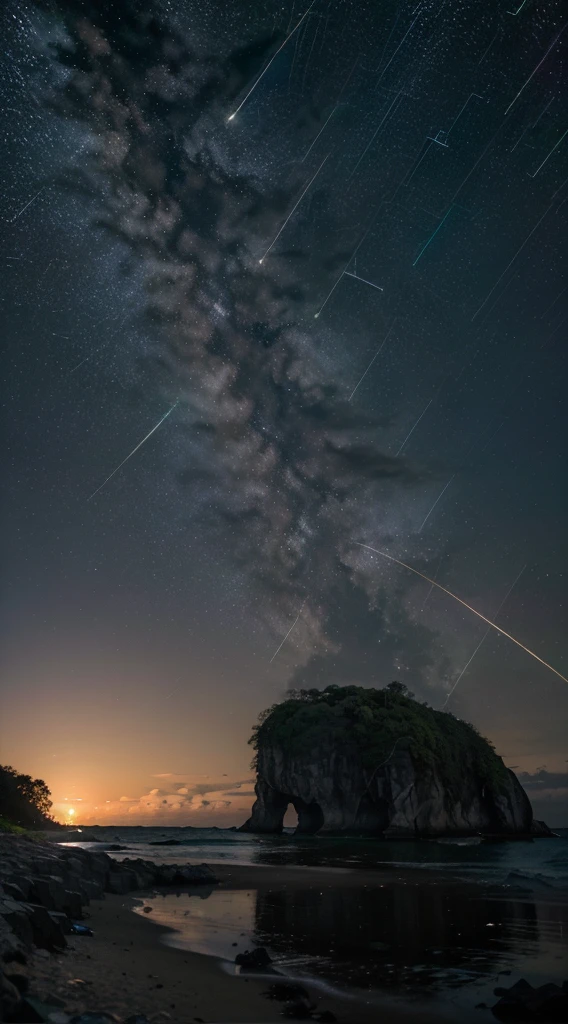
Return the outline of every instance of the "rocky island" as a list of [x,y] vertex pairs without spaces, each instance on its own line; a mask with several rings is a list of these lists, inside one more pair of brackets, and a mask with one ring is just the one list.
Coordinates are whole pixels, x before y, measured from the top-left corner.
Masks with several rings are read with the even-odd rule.
[[507,768],[488,740],[461,719],[418,702],[401,683],[392,683],[382,690],[352,686],[292,691],[288,699],[263,712],[249,742],[255,748],[256,798],[250,817],[241,830],[258,833],[280,833],[289,804],[298,812],[298,833],[352,833],[388,838],[414,838],[460,835],[514,836],[550,833],[543,823],[534,822],[530,801],[513,772]]

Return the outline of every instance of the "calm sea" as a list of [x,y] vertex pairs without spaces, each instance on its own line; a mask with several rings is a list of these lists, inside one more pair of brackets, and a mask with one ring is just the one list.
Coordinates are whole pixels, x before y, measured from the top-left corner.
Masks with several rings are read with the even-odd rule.
[[355,869],[385,866],[442,870],[448,877],[502,883],[513,872],[554,886],[568,882],[568,829],[558,829],[559,839],[538,839],[531,842],[514,842],[492,843],[466,839],[411,842],[396,842],[345,837],[295,836],[291,829],[279,837],[250,835],[229,829],[180,827],[176,828],[84,826],[80,831],[70,830],[66,840],[88,848],[106,850],[117,859],[137,857],[163,862],[184,862],[250,865],[258,864],[342,867]]

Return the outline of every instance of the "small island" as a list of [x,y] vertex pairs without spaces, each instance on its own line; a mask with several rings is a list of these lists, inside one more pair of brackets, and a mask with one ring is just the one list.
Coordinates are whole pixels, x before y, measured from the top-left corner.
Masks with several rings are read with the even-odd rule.
[[315,689],[291,691],[287,699],[262,712],[249,742],[255,750],[256,800],[242,831],[277,834],[282,831],[285,812],[291,804],[298,814],[297,833],[355,834],[398,839],[483,835],[502,837],[551,834],[544,824],[534,821],[530,801],[513,772],[506,767],[489,741],[480,735],[472,725],[417,701],[404,685],[394,682],[382,689],[331,685],[322,690]]

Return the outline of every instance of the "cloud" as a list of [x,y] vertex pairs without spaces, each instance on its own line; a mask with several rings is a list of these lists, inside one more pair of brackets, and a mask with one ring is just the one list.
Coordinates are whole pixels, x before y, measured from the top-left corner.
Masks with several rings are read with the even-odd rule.
[[568,827],[568,772],[549,772],[544,769],[537,769],[534,773],[519,772],[517,777],[529,796],[535,817],[544,819],[552,827]]
[[537,769],[534,773],[522,772],[518,773],[518,778],[525,789],[539,794],[545,790],[549,792],[559,791],[560,792],[568,792],[568,772],[549,772],[543,769]]
[[[260,615],[266,617],[276,637],[282,637],[302,609],[289,644],[316,654],[337,650],[337,641],[326,628],[326,605],[337,581],[348,580],[370,600],[377,589],[377,572],[354,542],[392,539],[386,510],[396,497],[411,495],[422,481],[405,460],[384,452],[380,436],[386,420],[359,413],[319,350],[313,314],[359,236],[355,225],[352,239],[338,247],[336,213],[330,198],[334,159],[330,159],[310,190],[311,207],[318,212],[317,244],[308,251],[274,248],[261,266],[258,258],[280,227],[305,180],[304,171],[284,187],[261,184],[256,168],[236,167],[233,128],[226,118],[262,60],[275,51],[275,40],[263,40],[226,58],[198,54],[173,26],[161,24],[154,13],[141,14],[126,0],[115,14],[93,2],[73,0],[62,8],[71,47],[81,53],[80,70],[70,71],[56,99],[59,112],[87,124],[96,140],[96,156],[87,182],[69,174],[68,184],[99,196],[102,222],[126,245],[146,279],[148,320],[158,329],[155,380],[161,380],[168,401],[178,401],[176,420],[183,443],[174,468],[180,488],[188,491],[187,513],[201,519],[212,544],[230,536],[235,566],[252,580]],[[74,63],[67,47],[61,57],[68,68]]]
[[[157,823],[175,825],[200,825],[204,827],[211,823],[225,826],[231,824],[250,810],[250,797],[254,795],[250,789],[242,789],[241,786],[250,786],[251,779],[230,781],[225,774],[221,785],[218,777],[213,777],[210,784],[197,784],[179,789],[175,783],[165,783],[161,788],[153,788],[137,797],[122,797],[114,801],[106,801],[103,815],[98,813],[93,816],[98,823],[135,823],[146,824]],[[82,815],[83,824],[89,823],[89,813]],[[222,816],[231,808],[231,818]]]

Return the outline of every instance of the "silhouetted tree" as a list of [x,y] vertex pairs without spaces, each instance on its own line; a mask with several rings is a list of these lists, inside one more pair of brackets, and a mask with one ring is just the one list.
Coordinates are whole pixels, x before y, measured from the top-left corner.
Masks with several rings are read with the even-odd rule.
[[50,790],[44,781],[18,772],[12,766],[0,766],[0,815],[13,823],[26,827],[40,827],[54,823],[50,815],[52,804]]

